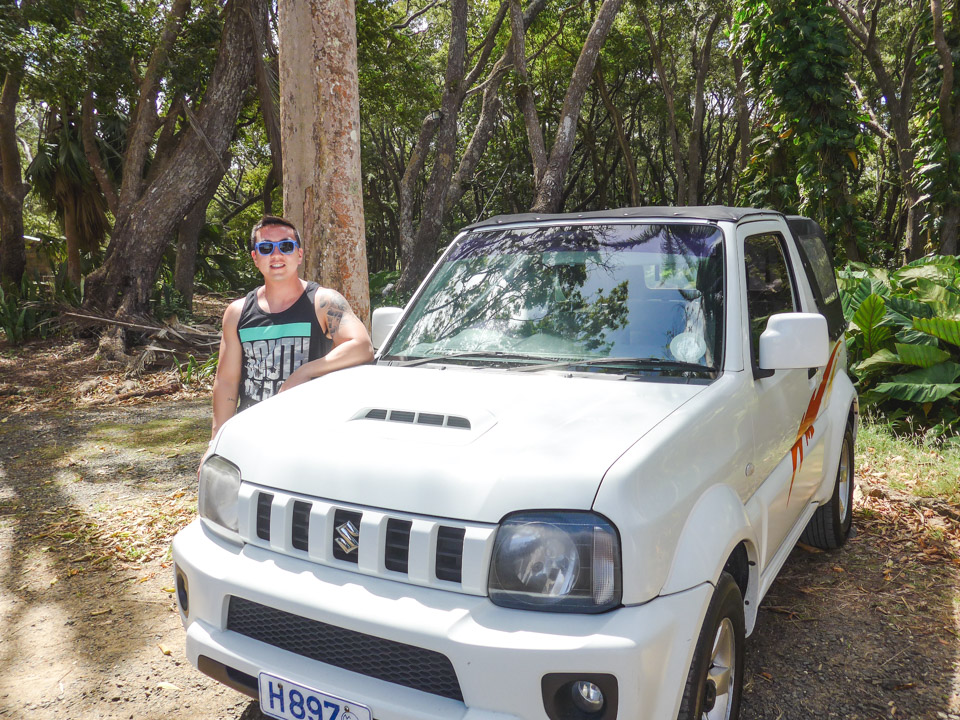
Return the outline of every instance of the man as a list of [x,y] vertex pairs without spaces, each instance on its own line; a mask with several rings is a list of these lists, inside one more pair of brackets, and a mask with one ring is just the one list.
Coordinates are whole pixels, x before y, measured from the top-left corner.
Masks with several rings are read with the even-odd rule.
[[300,279],[297,270],[304,258],[299,234],[293,224],[284,218],[266,215],[252,228],[249,246],[252,259],[264,278],[264,284],[231,304],[224,313],[218,366],[213,388],[213,412],[212,435],[236,412],[309,380],[336,370],[369,362],[373,357],[373,348],[367,330],[340,293]]

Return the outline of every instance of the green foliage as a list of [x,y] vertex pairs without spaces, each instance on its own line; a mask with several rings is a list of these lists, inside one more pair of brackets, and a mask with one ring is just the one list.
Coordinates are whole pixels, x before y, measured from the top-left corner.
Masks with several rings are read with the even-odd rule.
[[155,288],[151,300],[151,305],[154,316],[162,321],[174,316],[178,318],[187,317],[189,313],[184,297],[173,285],[165,281],[161,281]]
[[[917,99],[914,122],[916,130],[916,149],[915,166],[918,178],[918,187],[930,205],[923,222],[936,236],[944,209],[949,206],[960,207],[960,152],[950,152],[940,113],[940,94],[944,79],[944,68],[932,40],[933,20],[928,6],[921,23],[922,35],[927,41],[918,57],[919,74],[916,93]],[[943,5],[944,19],[944,35],[952,54],[954,78],[952,93],[954,110],[960,108],[960,20],[954,16],[960,9],[951,10],[949,2]]]
[[216,372],[218,363],[219,353],[217,352],[206,359],[201,361],[196,358],[193,354],[189,354],[186,360],[182,363],[174,356],[174,360],[176,367],[179,380],[184,385],[189,385],[195,382],[199,383],[214,376]]
[[769,3],[739,2],[735,14],[737,50],[744,53],[748,72],[762,102],[767,123],[756,138],[744,191],[748,205],[772,207],[787,212],[797,212],[817,219],[829,237],[841,239],[844,245],[855,241],[865,228],[858,218],[851,187],[856,183],[865,142],[854,98],[844,75],[851,67],[851,54],[842,22],[827,0],[782,1]]
[[960,416],[957,411],[960,391],[960,259],[948,256],[935,256],[919,260],[895,271],[881,270],[854,263],[839,273],[844,312],[850,324],[847,337],[848,358],[864,407],[882,414],[896,431],[923,432],[932,439],[960,441]]
[[410,298],[397,295],[394,289],[399,278],[400,270],[384,270],[370,273],[369,290],[371,305],[371,310],[381,307],[403,307]]
[[45,303],[40,283],[33,281],[25,275],[16,289],[0,287],[0,329],[10,344],[21,344],[30,337],[46,337],[49,332],[51,319],[55,316],[55,312]]

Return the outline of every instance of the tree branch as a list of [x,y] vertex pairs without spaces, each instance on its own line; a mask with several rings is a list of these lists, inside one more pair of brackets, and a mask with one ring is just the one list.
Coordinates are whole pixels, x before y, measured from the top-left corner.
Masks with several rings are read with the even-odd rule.
[[103,193],[110,212],[117,216],[119,200],[116,188],[103,162],[97,145],[95,129],[96,121],[92,91],[88,91],[83,98],[81,108],[82,117],[81,128],[81,138],[86,158]]
[[125,207],[138,200],[144,187],[143,173],[152,139],[157,127],[157,111],[156,104],[159,93],[161,76],[190,5],[190,0],[174,0],[161,37],[154,50],[140,85],[138,102],[133,115],[129,133],[128,149],[125,155],[118,211],[123,214]]
[[440,0],[434,0],[423,8],[415,12],[409,16],[401,23],[392,25],[391,28],[398,30],[405,30],[413,22],[431,9],[439,4]]

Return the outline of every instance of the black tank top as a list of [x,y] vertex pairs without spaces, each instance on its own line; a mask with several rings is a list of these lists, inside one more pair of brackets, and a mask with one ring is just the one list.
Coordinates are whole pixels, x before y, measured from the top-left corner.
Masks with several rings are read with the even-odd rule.
[[262,310],[257,300],[257,290],[253,290],[246,296],[238,325],[238,332],[243,352],[239,407],[240,411],[279,392],[282,383],[302,364],[324,356],[331,350],[332,342],[323,332],[316,315],[314,301],[319,285],[309,281],[306,289],[292,306],[280,313],[268,313]]

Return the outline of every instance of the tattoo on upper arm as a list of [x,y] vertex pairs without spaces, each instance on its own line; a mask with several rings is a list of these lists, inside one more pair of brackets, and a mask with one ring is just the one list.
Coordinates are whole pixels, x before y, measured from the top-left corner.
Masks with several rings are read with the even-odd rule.
[[330,291],[329,295],[324,297],[320,306],[321,310],[326,310],[327,324],[327,328],[328,334],[332,337],[336,337],[344,318],[352,316],[352,312],[349,305],[343,296],[334,291]]

